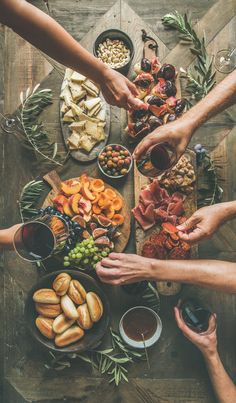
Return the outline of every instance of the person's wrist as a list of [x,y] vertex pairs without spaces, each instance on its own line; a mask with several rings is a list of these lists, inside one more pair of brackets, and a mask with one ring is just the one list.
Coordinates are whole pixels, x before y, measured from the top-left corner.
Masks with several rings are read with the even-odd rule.
[[218,351],[216,346],[209,348],[199,347],[200,350],[203,355],[205,360],[215,360],[218,356]]

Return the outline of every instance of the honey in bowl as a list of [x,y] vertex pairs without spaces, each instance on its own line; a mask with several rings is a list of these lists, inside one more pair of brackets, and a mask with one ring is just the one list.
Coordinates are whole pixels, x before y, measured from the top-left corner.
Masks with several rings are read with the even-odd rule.
[[137,342],[144,341],[151,339],[154,335],[157,329],[157,320],[155,316],[152,311],[143,307],[138,307],[128,311],[123,318],[122,324],[125,334],[131,339]]

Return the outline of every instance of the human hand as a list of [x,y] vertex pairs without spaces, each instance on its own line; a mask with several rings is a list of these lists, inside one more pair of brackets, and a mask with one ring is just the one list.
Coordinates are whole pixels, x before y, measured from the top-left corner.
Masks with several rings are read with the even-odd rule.
[[99,83],[102,92],[106,101],[111,105],[113,105],[127,109],[139,109],[147,106],[138,98],[134,98],[138,95],[138,92],[135,85],[131,82],[125,77],[121,74],[109,68],[110,69],[105,69],[103,74],[102,79]]
[[22,224],[18,224],[14,225],[9,228],[0,230],[0,250],[8,249],[13,249],[13,241],[15,233]]
[[226,217],[226,213],[222,203],[211,206],[203,207],[198,210],[187,220],[182,224],[176,227],[179,231],[178,236],[183,240],[189,242],[198,242],[203,239],[211,236],[224,221]]
[[175,150],[177,155],[178,160],[184,152],[191,138],[193,131],[190,121],[187,118],[183,117],[175,121],[159,127],[152,132],[143,139],[138,145],[134,151],[133,156],[136,160],[140,158],[142,154],[145,154],[149,147],[162,142],[166,142],[170,144]]
[[134,254],[112,253],[107,257],[101,260],[96,266],[96,270],[97,274],[102,282],[107,283],[114,285],[122,285],[140,281],[144,280],[151,279],[152,267],[152,259],[145,258]]
[[[189,340],[197,347],[198,347],[204,356],[214,355],[217,351],[217,344],[216,325],[214,331],[208,334],[199,334],[195,332],[188,327],[183,320],[180,315],[180,311],[178,307],[174,308],[176,322],[179,328],[183,333],[185,337]],[[215,324],[216,319],[216,315],[215,314],[211,316],[209,323],[209,327],[210,327]]]

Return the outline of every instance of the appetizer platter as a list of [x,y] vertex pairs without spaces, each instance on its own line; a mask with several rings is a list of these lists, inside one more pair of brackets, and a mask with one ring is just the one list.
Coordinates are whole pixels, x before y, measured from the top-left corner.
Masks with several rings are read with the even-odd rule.
[[77,178],[73,178],[62,182],[56,172],[53,171],[43,177],[53,188],[46,198],[43,204],[42,209],[48,213],[55,214],[65,219],[70,227],[70,235],[66,243],[62,252],[64,256],[64,267],[76,265],[82,268],[95,268],[97,262],[108,255],[111,251],[122,252],[125,248],[129,239],[130,233],[130,210],[121,194],[115,189],[104,182],[103,180],[89,177],[86,173]]
[[83,75],[79,73],[67,68],[65,74],[61,89],[60,100],[60,118],[63,137],[67,147],[70,152],[72,157],[79,161],[91,161],[97,158],[98,154],[107,142],[109,136],[110,126],[110,107],[105,101],[98,87],[90,80]]
[[34,337],[43,345],[52,350],[65,353],[74,352],[81,352],[96,346],[105,333],[109,323],[109,305],[105,295],[94,279],[87,275],[74,270],[70,270],[65,272],[59,271],[49,274],[41,279],[32,289],[29,293],[26,303],[25,312],[26,320],[29,328]]
[[137,253],[146,257],[150,257],[160,259],[184,259],[197,256],[197,246],[190,247],[187,243],[180,240],[176,226],[182,223],[197,210],[197,195],[195,169],[196,171],[195,152],[188,150],[171,170],[166,172],[158,178],[152,180],[146,177],[141,175],[135,166],[134,173],[135,205],[132,211],[135,219],[136,235],[136,247]]

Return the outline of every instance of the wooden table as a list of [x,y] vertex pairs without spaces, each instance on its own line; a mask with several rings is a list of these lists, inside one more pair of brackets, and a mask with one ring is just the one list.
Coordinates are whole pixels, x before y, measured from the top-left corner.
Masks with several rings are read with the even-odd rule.
[[[154,403],[210,403],[215,401],[202,357],[198,350],[181,335],[176,326],[173,316],[173,307],[177,298],[161,298],[161,315],[164,327],[161,339],[150,354],[151,370],[147,370],[143,363],[131,367],[129,384],[123,384],[118,388],[108,385],[107,379],[92,371],[88,365],[78,362],[65,372],[48,374],[43,365],[47,355],[28,335],[24,321],[24,302],[28,289],[37,281],[38,273],[33,266],[19,260],[15,254],[8,252],[1,259],[1,302],[0,306],[2,322],[0,327],[1,343],[1,372],[3,391],[1,402],[7,403],[21,403],[27,401],[48,402],[84,402],[93,403],[101,400],[105,403],[136,403],[141,402]],[[156,36],[160,47],[159,54],[161,59],[185,68],[193,62],[190,52],[178,42],[176,32],[164,30],[160,20],[164,14],[175,9],[183,13],[187,9],[191,12],[200,32],[205,31],[209,51],[215,53],[218,49],[235,43],[236,4],[234,0],[188,2],[184,0],[156,1],[129,0],[129,5],[121,0],[116,2],[109,0],[73,1],[49,0],[52,16],[61,23],[90,50],[97,34],[107,28],[116,27],[128,32],[135,44],[135,61],[141,57],[141,44],[140,31],[143,27],[152,35]],[[4,60],[0,59],[0,110],[10,114],[18,105],[20,91],[41,81],[44,87],[52,88],[54,102],[43,118],[52,139],[56,139],[63,150],[62,138],[59,125],[58,100],[63,73],[61,66],[52,66],[44,56],[8,29],[0,28],[0,52],[5,51]],[[2,189],[0,201],[1,213],[1,226],[7,226],[20,221],[16,203],[23,185],[33,178],[44,174],[41,168],[34,166],[34,160],[13,136],[1,134],[1,181]],[[218,166],[224,192],[224,200],[235,199],[236,183],[235,176],[236,130],[232,125],[234,108],[227,112],[223,113],[200,128],[194,138],[194,143],[200,142],[212,152]],[[236,345],[235,340],[236,318],[236,297],[191,286],[185,286],[183,292],[197,295],[212,306],[218,315],[218,325],[219,347],[222,359],[231,376],[236,376]],[[236,260],[236,222],[232,221],[220,229],[211,240],[203,243],[200,248],[200,257]],[[115,326],[122,312],[135,302],[118,288],[106,287],[112,306],[113,314],[112,321]],[[112,107],[111,141],[120,141],[124,124],[122,111]],[[79,175],[87,167],[70,160],[59,173],[63,179]],[[119,189],[133,206],[133,181],[131,176]],[[133,252],[135,247],[133,233],[126,251]],[[44,1],[34,0],[33,4],[45,10]],[[88,167],[96,172],[96,163]],[[217,81],[224,77],[217,74]]]

